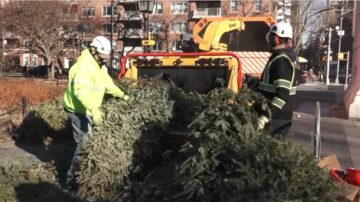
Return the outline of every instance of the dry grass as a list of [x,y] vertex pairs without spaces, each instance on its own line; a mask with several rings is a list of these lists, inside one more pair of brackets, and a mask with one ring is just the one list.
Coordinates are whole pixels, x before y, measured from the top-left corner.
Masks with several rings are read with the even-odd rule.
[[65,86],[61,86],[46,82],[42,81],[26,79],[12,79],[0,78],[0,109],[6,109],[18,106],[22,103],[21,102],[22,98],[26,98],[29,105],[32,105],[40,103],[53,98],[60,95],[64,92]]

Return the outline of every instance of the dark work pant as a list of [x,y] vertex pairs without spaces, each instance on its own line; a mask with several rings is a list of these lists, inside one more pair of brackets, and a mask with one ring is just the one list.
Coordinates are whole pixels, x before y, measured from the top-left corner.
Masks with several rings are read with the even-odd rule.
[[67,173],[66,184],[69,186],[76,186],[76,180],[77,174],[75,173],[79,171],[79,161],[78,156],[82,145],[88,138],[90,134],[91,136],[92,130],[92,122],[91,118],[85,115],[77,113],[74,113],[68,112],[68,114],[71,120],[71,123],[73,131],[73,136],[76,143],[76,147],[70,167]]
[[278,119],[272,119],[269,127],[269,131],[272,136],[280,135],[281,136],[285,137],[289,135],[289,131],[291,127],[292,123],[292,120]]

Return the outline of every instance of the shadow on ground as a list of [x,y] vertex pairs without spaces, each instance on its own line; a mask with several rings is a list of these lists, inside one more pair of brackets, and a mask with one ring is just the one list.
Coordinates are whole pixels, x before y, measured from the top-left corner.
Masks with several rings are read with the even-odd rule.
[[75,143],[72,137],[71,127],[70,123],[66,123],[64,127],[59,129],[55,129],[50,126],[46,121],[38,116],[36,116],[34,112],[29,112],[21,124],[15,131],[14,140],[17,147],[37,157],[40,161],[45,162],[49,162],[53,163],[56,168],[56,171],[58,175],[59,184],[63,185],[65,184],[66,172],[70,165],[71,161],[75,148]]
[[41,183],[35,184],[27,183],[21,184],[15,187],[14,189],[16,194],[16,198],[18,202],[50,202],[48,201],[55,202],[80,202],[81,200],[71,194],[64,191],[58,187],[52,184],[44,182],[39,182]]

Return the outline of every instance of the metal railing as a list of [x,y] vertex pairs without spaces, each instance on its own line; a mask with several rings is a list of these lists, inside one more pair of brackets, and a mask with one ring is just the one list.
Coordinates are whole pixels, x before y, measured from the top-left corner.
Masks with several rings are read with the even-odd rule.
[[120,14],[119,16],[119,20],[142,20],[143,18],[143,17],[140,12],[136,11],[123,11],[118,14]]
[[23,117],[24,117],[26,113],[27,109],[27,102],[26,98],[22,98],[21,103],[15,107],[5,111],[6,112],[0,112],[0,131],[1,131],[5,128],[8,123],[12,123],[13,119],[14,121],[14,116],[16,117],[20,115],[20,112]]
[[13,113],[17,111],[22,111],[20,112],[24,115],[26,112],[27,105],[27,101],[26,98],[22,98],[21,103],[20,105],[11,109],[6,111],[6,112],[0,114],[0,118],[4,117],[5,116]]
[[318,101],[316,102],[315,117],[315,125],[314,142],[314,155],[316,160],[320,160],[321,156],[321,136],[320,129],[321,117],[320,102]]
[[125,30],[119,34],[119,37],[130,38],[142,38],[143,36],[143,31],[140,29],[128,29],[126,30]]
[[194,10],[190,12],[190,18],[194,18],[211,17],[221,17],[221,8],[215,7],[213,8],[197,8]]
[[24,73],[12,72],[0,72],[0,77],[23,77],[24,75]]

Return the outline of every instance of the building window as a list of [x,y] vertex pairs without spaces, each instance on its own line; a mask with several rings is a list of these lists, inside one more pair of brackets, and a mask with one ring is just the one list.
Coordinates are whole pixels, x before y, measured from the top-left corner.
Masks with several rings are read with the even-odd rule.
[[158,22],[149,22],[149,28],[150,26],[149,30],[155,34],[157,34],[162,31],[162,23]]
[[109,5],[111,6],[103,6],[102,16],[105,17],[110,17],[112,12],[111,13],[111,8],[113,8],[113,14],[117,13],[116,12],[116,7],[114,6]]
[[161,51],[162,49],[162,41],[160,40],[156,40],[156,42],[154,46],[153,45],[153,50]]
[[179,3],[171,3],[170,13],[173,14],[186,14],[188,11],[187,2],[181,2]]
[[33,56],[32,59],[32,66],[37,66],[38,64],[38,57],[37,56]]
[[117,32],[116,25],[115,27],[113,23],[113,31],[111,25],[112,24],[103,24],[102,29],[102,33],[105,34],[110,34],[112,33],[110,32],[115,33]]
[[343,0],[330,0],[329,2],[330,6],[335,6],[339,5],[342,1]]
[[254,3],[254,12],[260,12],[261,11],[262,1],[263,0],[255,0]]
[[182,41],[173,41],[170,43],[170,47],[173,51],[182,50]]
[[90,17],[95,16],[95,7],[84,7],[83,10],[83,16],[86,17]]
[[29,66],[29,56],[24,56],[24,66]]
[[231,0],[230,5],[230,12],[237,12],[238,10],[238,0]]
[[187,33],[187,27],[186,22],[174,22],[170,24],[170,32],[177,33]]
[[158,15],[163,13],[163,10],[162,3],[157,3],[154,5],[153,14]]

